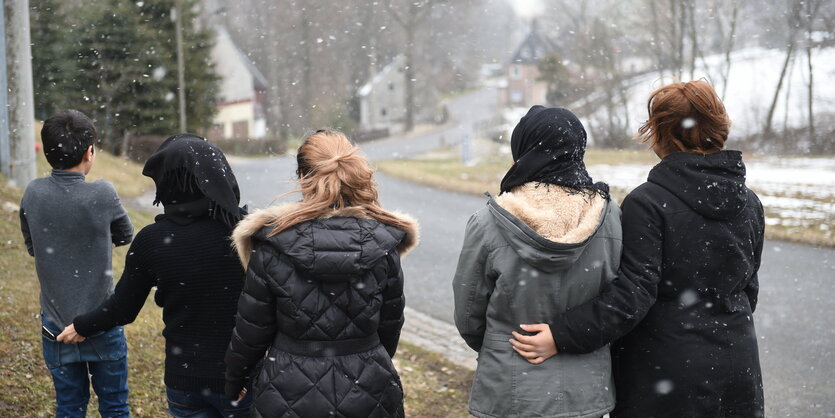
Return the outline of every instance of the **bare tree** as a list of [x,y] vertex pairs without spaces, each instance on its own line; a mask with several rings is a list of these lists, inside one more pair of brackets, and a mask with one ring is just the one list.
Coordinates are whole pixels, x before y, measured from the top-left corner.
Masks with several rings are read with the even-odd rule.
[[691,40],[691,49],[692,61],[688,63],[694,71],[695,63],[695,58],[698,54],[695,27],[689,28],[688,17],[694,6],[694,0],[669,0],[665,3],[654,0],[648,0],[652,17],[652,23],[649,28],[652,32],[652,38],[654,42],[654,51],[660,76],[663,77],[665,69],[669,69],[671,74],[678,79],[682,78],[685,66],[685,42],[689,37]]
[[813,90],[814,78],[812,54],[814,21],[822,2],[821,0],[805,0],[806,12],[804,17],[806,29],[806,38],[805,46],[809,75],[807,87],[808,125],[809,143],[815,144],[815,129],[813,105]]
[[659,35],[659,29],[660,25],[659,18],[659,13],[657,9],[657,5],[655,0],[648,0],[650,4],[652,17],[652,22],[651,27],[653,32],[652,39],[653,48],[656,56],[656,66],[659,73],[659,77],[664,77],[664,58],[665,56],[661,38]]
[[673,23],[671,32],[672,40],[671,44],[676,46],[673,55],[674,59],[674,70],[679,81],[682,77],[684,62],[684,47],[686,16],[686,10],[681,0],[669,0],[670,8],[670,16]]
[[401,2],[398,7],[389,2],[384,2],[387,11],[391,17],[401,28],[405,35],[405,67],[404,74],[406,81],[406,95],[405,99],[406,113],[404,124],[405,131],[410,131],[414,128],[415,112],[415,94],[414,90],[415,74],[415,39],[416,33],[421,24],[429,14],[431,7],[431,2],[427,0],[420,1],[410,1],[404,5]]
[[[728,81],[731,65],[731,54],[734,44],[737,25],[737,19],[739,10],[739,6],[736,0],[730,0],[732,8],[729,32],[728,37],[723,37],[724,57],[725,65],[722,74],[723,84],[721,98],[724,100],[727,91]],[[721,13],[718,20],[720,29],[722,27],[721,20]]]
[[[690,30],[689,33],[691,49],[689,67],[690,79],[693,79],[695,75],[696,59],[700,54],[698,38],[698,34],[699,32],[696,27],[696,23],[695,14],[696,14],[695,5],[696,0],[686,0],[688,20]],[[683,6],[681,10],[685,10]]]
[[786,42],[786,55],[784,61],[772,101],[764,125],[763,133],[768,136],[773,134],[773,117],[788,68],[794,53],[796,45],[796,36],[800,26],[801,12],[804,0],[794,0],[791,4],[791,13],[788,20],[789,31],[789,35]]

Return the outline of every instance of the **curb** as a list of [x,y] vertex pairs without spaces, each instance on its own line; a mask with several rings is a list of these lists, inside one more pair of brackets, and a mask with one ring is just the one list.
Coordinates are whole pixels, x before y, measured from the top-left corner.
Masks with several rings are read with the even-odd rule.
[[457,328],[451,324],[434,318],[406,306],[404,310],[405,323],[401,332],[401,338],[419,347],[436,353],[453,363],[471,370],[475,371],[477,353],[468,347],[460,337]]

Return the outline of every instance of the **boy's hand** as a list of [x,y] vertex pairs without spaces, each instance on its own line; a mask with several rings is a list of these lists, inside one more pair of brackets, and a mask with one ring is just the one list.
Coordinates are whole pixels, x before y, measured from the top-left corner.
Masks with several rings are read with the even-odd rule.
[[78,334],[75,329],[74,324],[69,324],[55,339],[59,342],[70,344],[83,342],[86,338]]
[[246,387],[244,387],[239,393],[239,394],[235,402],[238,403],[240,403],[246,396],[248,391]]
[[519,327],[525,331],[535,335],[526,336],[514,331],[512,334],[514,338],[509,340],[515,351],[532,364],[539,364],[558,353],[550,328],[547,324],[524,325],[524,324]]

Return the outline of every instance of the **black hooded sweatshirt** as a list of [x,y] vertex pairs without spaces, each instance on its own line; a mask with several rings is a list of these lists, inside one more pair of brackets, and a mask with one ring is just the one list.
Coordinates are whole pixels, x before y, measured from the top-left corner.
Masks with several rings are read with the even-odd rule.
[[185,391],[223,393],[225,368],[223,357],[234,327],[236,303],[244,284],[244,272],[230,242],[231,230],[246,211],[238,208],[239,192],[235,176],[219,148],[194,135],[180,134],[167,139],[145,164],[143,174],[154,179],[157,186],[157,201],[165,205],[165,214],[157,216],[154,223],[143,228],[136,236],[126,257],[124,271],[112,295],[95,310],[76,317],[73,322],[78,333],[83,336],[133,322],[142,308],[152,288],[156,287],[154,302],[163,309],[164,334],[166,346],[165,367],[165,383],[168,388]]
[[623,250],[618,277],[595,298],[560,315],[552,322],[551,330],[560,353],[583,353],[592,351],[619,338],[612,346],[617,402],[613,417],[702,416],[763,416],[762,385],[757,345],[752,316],[757,302],[757,277],[763,245],[764,219],[762,206],[756,195],[745,186],[745,167],[738,151],[723,151],[708,155],[674,153],[663,159],[649,174],[648,181],[629,194],[622,204]]

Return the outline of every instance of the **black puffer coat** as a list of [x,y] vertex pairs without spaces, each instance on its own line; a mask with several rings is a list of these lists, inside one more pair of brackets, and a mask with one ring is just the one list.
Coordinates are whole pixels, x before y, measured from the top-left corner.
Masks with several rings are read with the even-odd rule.
[[264,226],[288,210],[280,207],[257,212],[246,218],[235,231],[234,237],[240,253],[253,255],[248,264],[246,283],[239,302],[237,322],[227,354],[227,396],[235,397],[251,373],[255,374],[253,416],[274,417],[403,417],[403,389],[391,359],[395,353],[404,319],[403,277],[400,265],[400,255],[416,245],[417,231],[414,221],[406,221],[415,228],[404,231],[368,218],[360,211],[355,210],[333,213],[331,217],[301,223],[269,238],[270,227]]
[[651,171],[647,182],[634,190],[622,203],[623,251],[618,276],[598,297],[559,316],[551,328],[559,351],[565,353],[588,352],[622,336],[612,347],[617,403],[611,417],[762,417],[764,411],[762,382],[753,317],[758,291],[757,275],[763,244],[764,218],[762,205],[756,195],[745,186],[745,169],[739,151],[725,151],[705,156],[683,153],[669,155]]

